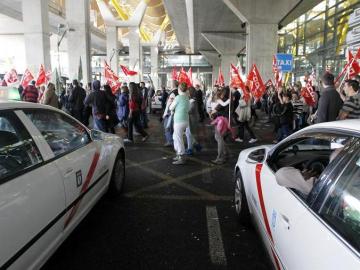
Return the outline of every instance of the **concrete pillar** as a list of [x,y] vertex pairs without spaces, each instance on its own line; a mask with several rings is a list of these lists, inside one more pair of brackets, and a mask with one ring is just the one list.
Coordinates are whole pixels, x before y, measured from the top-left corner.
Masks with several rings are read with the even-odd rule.
[[214,83],[216,79],[217,81],[219,70],[219,69],[221,62],[219,55],[219,53],[215,51],[200,51],[200,52],[212,66],[212,86]]
[[118,40],[118,31],[117,27],[113,26],[107,26],[106,29],[106,43],[107,57],[107,61],[113,71],[117,74],[119,74],[119,53],[118,53],[120,48]]
[[245,42],[245,37],[244,33],[235,33],[219,32],[215,33],[211,32],[203,32],[202,35],[212,46],[221,56],[221,68],[224,78],[225,85],[229,85],[229,78],[230,64],[237,65],[237,54],[244,49],[246,45]]
[[306,6],[310,9],[322,0],[310,1],[288,0],[222,0],[227,6],[239,19],[241,23],[246,23],[247,27],[246,49],[247,57],[246,71],[250,71],[249,70],[255,62],[263,79],[266,80],[273,77],[272,70],[272,57],[277,51],[277,34],[279,22],[292,10],[300,5]]
[[68,25],[69,29],[73,29],[75,31],[70,31],[66,34],[68,46],[69,68],[69,76],[70,80],[77,79],[79,67],[80,59],[81,57],[82,65],[83,82],[84,84],[91,81],[91,64],[90,45],[91,47],[90,38],[90,24],[89,15],[90,9],[88,0],[66,0],[66,18]]
[[253,64],[256,64],[258,68],[263,80],[265,81],[273,77],[272,69],[272,65],[273,55],[277,53],[277,40],[278,36],[277,34],[278,28],[278,24],[258,24],[252,23],[247,26],[247,37],[246,41],[247,55],[247,65],[246,72],[248,73]]
[[26,59],[27,67],[36,75],[39,69],[40,64],[44,64],[46,70],[51,70],[50,53],[49,19],[48,14],[49,13],[47,0],[27,0],[22,2],[22,11],[23,17],[25,49],[26,53]]
[[139,82],[141,78],[142,68],[142,67],[141,47],[140,42],[139,31],[137,27],[131,27],[129,33],[128,32],[129,42],[129,69],[132,70],[138,71],[138,75],[132,77],[132,78],[135,82]]
[[155,90],[159,89],[159,79],[158,72],[159,60],[159,56],[158,47],[156,46],[151,46],[151,75],[153,82]]

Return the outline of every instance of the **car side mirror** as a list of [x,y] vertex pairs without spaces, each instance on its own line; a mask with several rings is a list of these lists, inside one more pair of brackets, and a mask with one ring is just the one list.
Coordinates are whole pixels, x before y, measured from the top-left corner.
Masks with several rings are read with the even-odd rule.
[[253,164],[257,163],[261,163],[263,162],[265,158],[266,152],[264,148],[262,148],[254,151],[249,154],[246,160],[247,163]]
[[100,131],[92,129],[90,132],[91,139],[95,141],[99,140],[103,140],[103,133]]

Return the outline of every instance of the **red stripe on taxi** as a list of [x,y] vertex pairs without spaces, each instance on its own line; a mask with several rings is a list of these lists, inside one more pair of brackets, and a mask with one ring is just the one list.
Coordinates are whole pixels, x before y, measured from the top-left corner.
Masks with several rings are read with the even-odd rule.
[[[257,189],[259,200],[260,205],[262,214],[266,229],[266,231],[272,243],[273,244],[274,244],[272,235],[268,219],[264,201],[261,183],[261,172],[263,165],[264,164],[258,163],[256,166],[256,172],[255,170],[256,176],[256,181]],[[280,266],[278,259],[272,247],[271,246],[272,252],[272,254],[275,261],[276,267],[279,270],[281,269]]]
[[[82,186],[81,189],[79,196],[86,191],[90,183],[95,171],[97,163],[98,163],[100,157],[100,153],[96,151],[94,156],[87,175],[85,181]],[[82,199],[80,199],[73,207],[70,214],[67,219],[64,225],[64,229],[67,227],[75,215],[80,204]]]

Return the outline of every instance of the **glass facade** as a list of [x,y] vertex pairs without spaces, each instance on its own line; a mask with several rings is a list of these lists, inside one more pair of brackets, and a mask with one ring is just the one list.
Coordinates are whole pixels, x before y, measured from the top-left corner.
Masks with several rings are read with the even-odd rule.
[[336,74],[340,72],[345,63],[346,36],[348,32],[348,22],[350,14],[356,9],[360,7],[360,0],[324,0],[312,9],[283,28],[279,32],[278,47],[278,51],[282,53],[290,53],[294,55],[294,62],[293,78],[297,80],[308,72],[311,72],[313,66],[320,74],[325,71],[326,67],[330,68],[332,72]]

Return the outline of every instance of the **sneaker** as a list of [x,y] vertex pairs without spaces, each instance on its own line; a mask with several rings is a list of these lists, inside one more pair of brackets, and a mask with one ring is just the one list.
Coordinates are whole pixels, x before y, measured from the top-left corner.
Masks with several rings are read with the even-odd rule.
[[250,144],[254,143],[258,141],[258,139],[254,138],[250,139],[249,142]]
[[192,156],[193,154],[193,150],[191,149],[187,149],[185,153],[187,154],[185,155]]
[[127,143],[132,143],[133,141],[127,138],[126,138],[122,140],[124,141],[122,142]]
[[178,155],[174,157],[173,160],[174,161],[178,161],[181,157]]
[[163,145],[165,147],[171,147],[172,145],[173,144],[168,142]]
[[175,165],[182,165],[186,163],[186,161],[180,156],[178,160],[173,162],[172,164]]
[[244,141],[242,139],[238,138],[236,138],[235,141],[238,142],[242,143]]
[[142,138],[142,142],[145,142],[149,137],[149,135],[146,135],[146,136]]
[[225,162],[225,160],[217,159],[213,160],[211,160],[211,163],[218,165],[224,164]]

